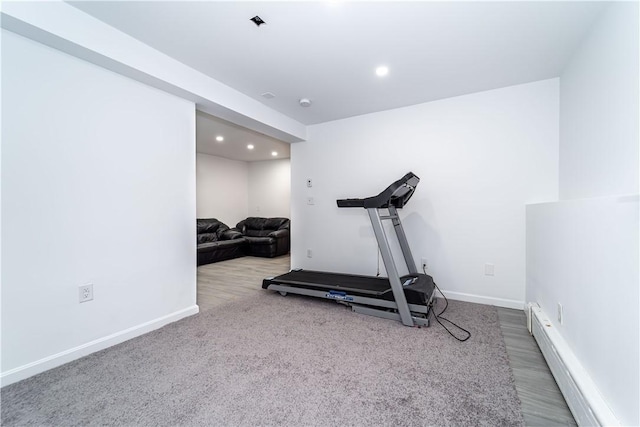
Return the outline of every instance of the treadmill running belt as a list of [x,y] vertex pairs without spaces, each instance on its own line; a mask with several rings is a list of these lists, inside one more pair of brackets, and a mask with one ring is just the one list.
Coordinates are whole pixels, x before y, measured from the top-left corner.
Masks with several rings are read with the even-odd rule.
[[392,290],[388,279],[384,277],[374,277],[351,275],[325,272],[302,270],[295,270],[288,273],[275,277],[272,281],[282,284],[290,284],[312,288],[336,289],[349,290],[364,294],[375,295],[381,295]]

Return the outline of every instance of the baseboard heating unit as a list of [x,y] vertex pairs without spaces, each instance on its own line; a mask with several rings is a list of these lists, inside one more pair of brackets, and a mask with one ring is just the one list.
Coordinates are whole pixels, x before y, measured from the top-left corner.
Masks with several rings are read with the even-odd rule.
[[529,304],[527,308],[527,320],[530,331],[534,337],[576,421],[579,426],[619,426],[620,424],[606,403],[589,375],[584,369],[554,325],[550,321],[545,312],[536,304]]

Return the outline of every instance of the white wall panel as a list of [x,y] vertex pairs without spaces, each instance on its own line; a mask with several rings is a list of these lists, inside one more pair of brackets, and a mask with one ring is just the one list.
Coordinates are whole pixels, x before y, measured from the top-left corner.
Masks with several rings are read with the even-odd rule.
[[[640,318],[638,303],[640,299],[638,261],[640,256],[638,242],[640,218],[639,213],[638,196],[595,198],[529,205],[527,209],[527,301],[537,302],[548,315],[551,322],[590,376],[622,425],[638,425],[638,414],[640,366],[639,333]],[[563,323],[559,322],[556,315],[558,302],[563,306]]]
[[249,163],[249,216],[266,217],[283,217],[290,218],[291,176],[291,168],[289,159],[275,160]]
[[638,2],[614,2],[595,26],[568,64],[560,79],[560,199],[568,199],[639,193],[639,142],[640,138],[639,125],[640,105],[639,86],[640,72],[639,67],[640,41],[638,18]]
[[241,220],[248,216],[248,162],[231,160],[206,154],[198,153],[196,157],[196,167],[197,177],[196,181],[197,197],[197,218],[216,218],[232,228]]
[[639,124],[639,19],[638,2],[612,2],[568,63],[560,79],[559,202],[527,206],[527,301],[536,302],[549,314],[556,313],[558,303],[562,303],[565,316],[562,326],[551,314],[550,319],[588,373],[621,425],[639,425],[639,331],[640,323],[638,258]]
[[[2,372],[11,371],[112,335],[180,313],[196,312],[195,183],[195,109],[193,104],[3,30],[2,39]],[[94,301],[79,304],[78,287],[85,284],[94,284]]]
[[[320,124],[309,127],[309,141],[292,144],[292,266],[370,275],[376,273],[378,248],[365,209],[337,209],[336,198],[373,196],[410,170],[416,173],[422,180],[413,198],[401,213],[416,263],[423,257],[428,258],[429,270],[441,288],[456,298],[507,306],[523,307],[525,285],[525,203],[557,200],[558,158],[558,79],[553,79]],[[495,264],[495,276],[484,276],[484,263]],[[306,186],[306,178],[313,178],[313,188]],[[307,197],[314,197],[315,205],[307,205]],[[307,249],[312,249],[314,258],[306,258]]]

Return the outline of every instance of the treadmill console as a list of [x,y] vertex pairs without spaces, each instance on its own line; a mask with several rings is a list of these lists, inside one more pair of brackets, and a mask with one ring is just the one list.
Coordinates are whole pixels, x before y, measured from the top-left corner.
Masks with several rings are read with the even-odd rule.
[[370,208],[386,208],[391,205],[397,208],[402,208],[414,193],[416,187],[420,180],[414,173],[410,172],[403,177],[393,183],[378,195],[362,199],[338,199],[337,204],[339,208],[346,208],[359,207],[367,209]]

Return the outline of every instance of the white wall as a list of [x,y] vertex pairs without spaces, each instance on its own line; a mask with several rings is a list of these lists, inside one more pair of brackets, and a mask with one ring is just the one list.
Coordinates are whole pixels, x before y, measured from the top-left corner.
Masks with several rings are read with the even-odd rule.
[[[513,307],[522,308],[525,295],[525,204],[557,199],[558,139],[558,80],[552,79],[310,126],[308,142],[292,144],[292,266],[296,267],[371,275],[376,273],[378,249],[367,214],[363,209],[337,209],[336,198],[373,196],[410,170],[422,179],[410,203],[400,212],[417,265],[423,256],[428,258],[429,272],[448,295],[455,298]],[[495,276],[484,276],[484,263],[495,264]],[[307,196],[315,197],[315,206],[306,205]],[[313,178],[314,187],[306,188],[306,178]],[[313,250],[313,258],[306,258],[307,247]]]
[[215,217],[232,227],[249,216],[274,217],[290,217],[290,159],[285,159],[256,162],[247,162],[231,160],[215,156],[198,153],[196,169],[197,173],[196,185],[197,191],[197,218]]
[[248,191],[249,199],[249,216],[268,217],[283,217],[290,218],[291,178],[291,168],[289,159],[282,159],[249,163],[249,187]]
[[[640,425],[638,379],[640,324],[638,289],[640,281],[638,270],[638,178],[638,106],[640,99],[638,87],[638,3],[614,2],[605,12],[567,66],[560,79],[560,197],[566,201],[549,204],[529,206],[527,210],[527,301],[538,302],[589,374],[607,403],[623,425]],[[563,303],[565,324],[560,326],[555,318],[558,302]],[[631,194],[626,197],[610,197],[618,194]]]
[[[527,300],[539,303],[597,386],[614,413],[624,425],[638,425],[640,362],[638,331],[639,324],[638,303],[640,299],[638,263],[639,256],[638,241],[640,217],[637,196],[605,197],[531,205],[527,206]],[[557,303],[563,305],[563,325],[556,321]]]
[[[4,384],[38,372],[196,312],[195,185],[195,105],[4,30],[2,33],[2,374]],[[94,285],[94,301],[78,304],[78,286],[90,283]]]
[[577,51],[562,73],[560,87],[561,142],[560,147],[560,199],[593,197],[620,194],[635,194],[639,192],[638,172],[639,168],[639,105],[638,98],[639,74],[638,69],[639,53],[638,2],[617,2],[607,10]]
[[196,157],[196,184],[197,218],[216,218],[232,228],[241,220],[248,216],[248,185],[249,168],[247,162],[231,160],[215,156],[198,153]]
[[306,128],[303,124],[236,90],[194,69],[63,1],[5,1],[0,3],[2,16],[0,22],[3,28],[120,74],[150,86],[155,87],[198,104],[199,110],[271,137],[290,142],[303,140],[306,136]]

